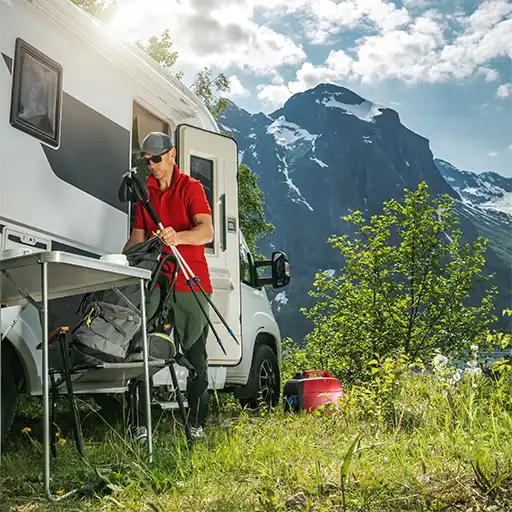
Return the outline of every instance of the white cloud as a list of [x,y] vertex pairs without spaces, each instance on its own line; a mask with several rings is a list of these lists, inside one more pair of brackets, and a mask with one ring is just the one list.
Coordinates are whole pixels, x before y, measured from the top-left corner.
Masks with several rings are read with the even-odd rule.
[[501,98],[505,98],[509,96],[512,92],[512,83],[506,83],[508,84],[503,84],[498,87],[496,93],[496,97]]
[[223,94],[229,98],[237,98],[246,97],[250,95],[249,90],[243,86],[239,79],[236,75],[231,75],[228,79],[230,87],[230,92]]
[[402,0],[402,2],[408,9],[421,8],[423,9],[432,5],[432,0]]
[[488,153],[489,158],[490,157],[494,157],[498,156],[498,153],[496,151],[492,151]]
[[258,99],[273,107],[279,107],[283,105],[286,101],[292,94],[289,89],[287,85],[261,85],[257,87],[259,91],[258,95]]
[[284,79],[279,75],[275,75],[272,79],[272,84],[277,85],[281,85],[284,83]]
[[487,82],[490,82],[498,80],[500,76],[498,72],[495,70],[485,66],[478,70],[479,73],[482,74]]
[[[331,52],[323,65],[313,66],[306,62],[297,72],[295,81],[288,82],[289,95],[324,82],[343,83],[354,80],[366,83],[373,83],[387,79],[398,79],[411,84],[423,82],[438,83],[450,80],[460,80],[476,75],[482,75],[487,82],[498,80],[499,74],[491,66],[491,62],[495,57],[506,56],[512,57],[512,20],[506,18],[512,13],[512,3],[505,0],[485,0],[470,16],[464,17],[459,13],[445,15],[431,9],[415,17],[411,16],[405,7],[401,9],[383,0],[350,0],[337,4],[330,0],[320,0],[318,10],[316,1],[314,14],[310,19],[310,24],[317,32],[310,34],[314,42],[323,41],[337,31],[358,26],[363,22],[371,23],[374,32],[359,38],[350,53],[340,50]],[[511,90],[499,87],[499,95],[507,95]],[[290,10],[309,7],[295,4]],[[404,4],[410,7],[415,3],[411,0]],[[349,6],[346,17],[340,14]],[[259,95],[265,96],[264,87]],[[284,89],[279,93],[284,97]]]
[[397,78],[409,83],[428,82],[441,82],[453,79],[461,79],[469,77],[476,71],[483,73],[487,80],[495,79],[498,74],[486,64],[494,58],[503,55],[512,55],[512,20],[502,20],[501,18],[512,11],[512,5],[502,0],[491,1],[487,0],[465,21],[466,29],[449,44],[446,39],[447,20],[437,13],[430,11],[418,17],[403,30],[394,30],[363,38],[358,47],[353,69],[362,81],[372,82],[386,78]]
[[206,66],[222,69],[233,67],[254,72],[255,74],[274,76],[276,67],[283,65],[300,65],[307,57],[302,46],[296,44],[292,39],[265,26],[259,25],[252,21],[253,6],[247,1],[229,0],[152,0],[127,3],[122,3],[118,14],[110,26],[125,38],[144,40],[153,35],[158,35],[168,28],[173,42],[173,49],[180,54],[175,66],[178,70],[181,65],[198,70]]
[[[373,83],[388,79],[397,79],[410,84],[425,82],[436,83],[480,76],[488,82],[497,81],[499,76],[492,63],[496,57],[512,55],[512,0],[482,0],[469,17],[462,12],[460,2],[454,2],[452,14],[442,14],[432,6],[442,6],[444,12],[447,6],[445,0],[402,0],[401,6],[389,0],[250,0],[133,0],[121,3],[121,11],[113,25],[124,37],[144,39],[169,28],[175,50],[180,54],[175,69],[184,69],[191,74],[206,66],[219,70],[228,70],[236,76],[237,69],[269,78],[268,84],[258,88],[258,97],[274,104],[322,82],[349,84],[353,82]],[[310,43],[334,45],[324,63],[316,65],[308,62],[304,47],[299,43],[301,36]],[[300,28],[290,36],[279,32],[277,23],[283,15],[291,15]],[[355,29],[362,35],[344,50],[339,49],[340,33]],[[280,66],[291,66],[296,69],[296,77],[286,83],[280,74]],[[257,24],[253,19],[256,12],[270,23]],[[239,95],[247,94],[240,83]],[[500,94],[505,94],[505,89],[499,88]],[[232,91],[238,90],[236,81]]]
[[391,30],[403,26],[409,22],[409,12],[405,7],[399,8],[392,2],[384,0],[316,0],[312,2],[305,0],[253,0],[257,3],[272,3],[271,7],[278,12],[283,11],[288,14],[293,13],[299,17],[309,40],[315,44],[323,44],[328,43],[330,38],[346,29],[361,28],[365,23],[382,30]]

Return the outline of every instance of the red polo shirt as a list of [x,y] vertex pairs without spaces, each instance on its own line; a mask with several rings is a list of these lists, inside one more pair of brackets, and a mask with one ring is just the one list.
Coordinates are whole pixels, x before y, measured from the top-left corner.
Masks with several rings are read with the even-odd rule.
[[[147,186],[149,195],[154,208],[164,227],[171,227],[177,232],[190,230],[194,227],[193,216],[200,214],[212,214],[210,206],[207,199],[201,182],[181,172],[175,163],[171,185],[166,191],[162,192],[157,181],[151,173],[147,180]],[[207,263],[205,255],[204,245],[199,246],[185,245],[176,245],[178,250],[191,269],[198,278],[205,292],[209,293],[213,292]],[[143,206],[137,201],[135,222],[133,228],[138,229],[143,229],[150,235],[158,229]],[[180,270],[177,277],[176,286],[176,292],[191,292],[190,288]],[[173,265],[169,265],[163,270],[171,281]],[[164,246],[164,251],[171,253],[169,246]],[[194,289],[199,292],[199,288],[194,283]]]

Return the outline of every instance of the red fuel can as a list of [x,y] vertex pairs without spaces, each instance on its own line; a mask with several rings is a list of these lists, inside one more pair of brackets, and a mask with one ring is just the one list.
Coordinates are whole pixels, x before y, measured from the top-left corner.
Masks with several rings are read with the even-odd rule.
[[305,411],[310,412],[318,408],[320,405],[332,403],[336,404],[339,399],[343,396],[343,389],[339,380],[333,377],[328,371],[322,370],[307,370],[296,374],[293,379],[289,380],[285,385],[283,391],[283,395],[285,411]]

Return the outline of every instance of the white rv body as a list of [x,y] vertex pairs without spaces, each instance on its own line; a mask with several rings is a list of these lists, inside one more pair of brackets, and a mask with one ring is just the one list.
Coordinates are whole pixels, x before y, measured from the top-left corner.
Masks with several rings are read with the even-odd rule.
[[[178,137],[178,164],[183,172],[190,173],[193,162],[198,162],[199,172],[208,171],[211,186],[215,239],[207,254],[214,289],[213,300],[240,341],[237,345],[214,313],[211,318],[226,347],[228,356],[222,354],[211,331],[208,343],[210,387],[218,389],[234,388],[247,385],[256,345],[268,345],[280,362],[280,333],[264,289],[253,278],[253,261],[239,230],[236,175],[238,166],[236,142],[220,134],[217,125],[202,102],[178,80],[136,47],[121,43],[99,22],[67,0],[0,0],[0,145],[0,252],[15,247],[76,252],[94,257],[121,252],[129,233],[127,205],[120,204],[117,195],[123,173],[133,166],[132,153],[148,131],[167,129],[173,138]],[[31,305],[22,311],[19,306],[1,309],[1,331],[22,369],[23,387],[28,394],[41,394],[41,353],[35,348],[41,339],[41,327],[37,310]],[[15,96],[23,106],[23,115],[42,115],[51,120],[58,119],[58,134],[53,142],[21,127],[11,116]],[[27,90],[34,56],[49,66],[44,75],[50,82],[59,76],[57,116],[51,108],[40,114],[41,102],[56,92],[54,88]],[[50,314],[56,323],[62,318],[74,318],[76,302],[51,301]],[[23,47],[27,60],[22,75],[15,75],[17,60]],[[155,376],[155,386],[171,383],[167,369]],[[185,390],[187,370],[177,367],[180,387]],[[123,391],[109,388],[106,382],[101,389],[90,389],[91,393]],[[51,137],[52,128],[44,128]],[[59,72],[50,71],[53,64]]]

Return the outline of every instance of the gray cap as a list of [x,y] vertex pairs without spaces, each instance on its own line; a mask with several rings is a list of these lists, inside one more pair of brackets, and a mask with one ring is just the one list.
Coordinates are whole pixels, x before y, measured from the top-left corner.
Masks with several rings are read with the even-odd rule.
[[164,133],[160,132],[151,132],[144,138],[140,152],[142,154],[159,155],[165,152],[174,147],[170,136]]

